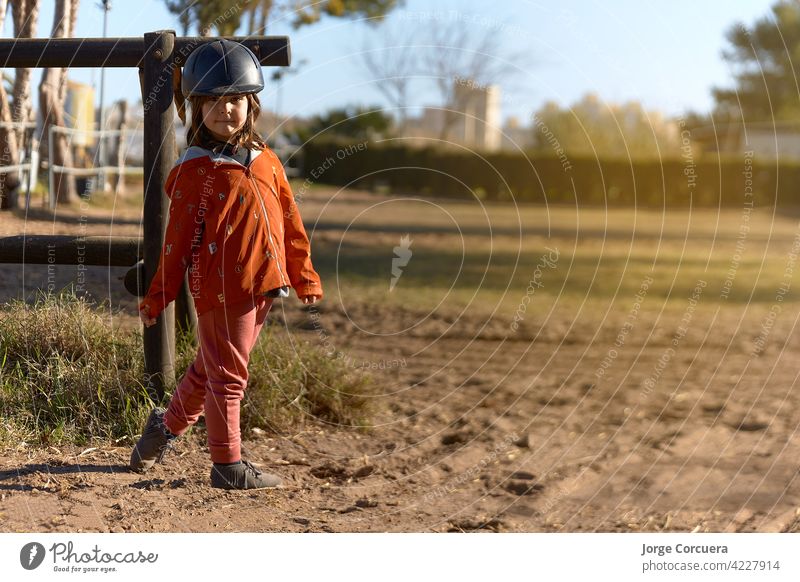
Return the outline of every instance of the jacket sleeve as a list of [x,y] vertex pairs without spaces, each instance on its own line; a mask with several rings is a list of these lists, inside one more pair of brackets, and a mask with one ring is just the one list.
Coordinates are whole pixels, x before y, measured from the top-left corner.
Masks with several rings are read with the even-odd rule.
[[191,257],[191,253],[202,237],[203,227],[202,215],[198,214],[199,210],[197,190],[192,184],[185,173],[181,177],[179,165],[168,178],[165,188],[170,198],[169,215],[165,236],[157,270],[151,281],[147,294],[139,304],[140,311],[144,306],[149,306],[151,316],[156,317],[175,299],[185,278],[185,274]]
[[284,225],[284,244],[286,251],[286,266],[290,281],[297,294],[301,298],[310,295],[316,295],[321,298],[323,294],[320,277],[312,265],[311,256],[310,242],[305,230],[300,213],[286,175],[280,162],[276,159],[276,180],[279,184],[280,198],[283,211]]

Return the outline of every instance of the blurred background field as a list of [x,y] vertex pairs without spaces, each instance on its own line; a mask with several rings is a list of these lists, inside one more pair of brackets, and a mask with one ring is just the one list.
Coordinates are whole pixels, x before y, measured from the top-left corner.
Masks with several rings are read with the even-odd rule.
[[[544,312],[556,304],[574,307],[588,301],[597,307],[614,302],[630,302],[646,278],[651,277],[649,306],[684,302],[700,279],[707,282],[703,295],[703,304],[727,304],[738,310],[750,304],[773,304],[782,284],[787,287],[780,301],[795,302],[800,298],[800,286],[792,283],[800,230],[800,213],[771,207],[730,209],[701,208],[663,212],[652,208],[634,209],[585,205],[506,203],[386,194],[316,185],[305,189],[299,204],[312,243],[314,263],[323,277],[326,296],[346,304],[349,298],[367,299],[389,305],[406,305],[425,309],[466,307],[508,316],[515,312],[533,277],[538,280],[529,309]],[[99,194],[85,208],[63,206],[55,221],[46,211],[14,211],[18,222],[6,221],[4,231],[13,235],[22,227],[27,234],[74,233],[77,225],[84,234],[139,235],[141,226],[141,196],[117,197]],[[405,236],[410,257],[393,284],[392,265]],[[112,276],[96,298],[119,297],[121,284]],[[46,266],[28,265],[29,275],[48,270]],[[542,265],[543,257],[557,256],[556,266]],[[80,221],[78,214],[91,207],[91,220]],[[75,266],[56,266],[59,272],[75,271]],[[294,182],[295,193],[304,188],[302,182]],[[35,280],[25,285],[32,292]]]
[[[675,301],[684,302],[700,279],[707,282],[703,303],[728,303],[735,309],[744,309],[748,303],[773,303],[789,267],[789,289],[782,300],[795,301],[799,298],[797,286],[791,286],[796,240],[800,232],[799,218],[767,207],[751,211],[700,209],[663,213],[653,209],[571,207],[564,205],[500,204],[408,197],[379,196],[361,192],[332,192],[328,201],[316,198],[326,190],[320,187],[301,208],[314,237],[315,264],[324,272],[329,291],[344,296],[365,294],[380,302],[414,304],[430,309],[444,301],[448,306],[472,304],[512,314],[540,265],[541,274],[530,309],[546,310],[555,303],[577,305],[585,301],[599,305],[615,301],[630,302],[646,277],[653,277],[648,294],[666,304]],[[405,235],[409,238],[412,255],[394,288],[390,291],[393,250]],[[558,258],[555,268],[540,263],[554,251]]]

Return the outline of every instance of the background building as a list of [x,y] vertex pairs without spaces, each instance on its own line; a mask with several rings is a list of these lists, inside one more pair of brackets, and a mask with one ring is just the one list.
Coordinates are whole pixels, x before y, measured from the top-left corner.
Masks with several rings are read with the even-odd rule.
[[481,86],[470,81],[458,80],[454,82],[453,103],[449,111],[438,107],[425,107],[420,117],[408,118],[403,137],[410,138],[418,138],[415,142],[422,144],[430,140],[444,139],[453,143],[485,151],[497,151],[502,145],[501,116],[501,89],[498,85]]

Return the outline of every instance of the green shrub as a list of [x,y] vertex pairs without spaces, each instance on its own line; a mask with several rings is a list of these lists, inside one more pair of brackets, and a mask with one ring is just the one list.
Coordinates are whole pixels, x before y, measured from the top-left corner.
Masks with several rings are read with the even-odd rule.
[[[745,176],[746,164],[744,155],[721,157],[711,154],[688,160],[676,157],[650,160],[576,158],[570,157],[566,164],[550,152],[484,152],[453,148],[418,148],[392,142],[359,144],[317,139],[303,146],[303,171],[308,182],[376,189],[380,186],[401,194],[496,201],[512,199],[517,202],[554,203],[594,205],[687,208],[691,206],[722,207],[741,207],[750,201],[756,206],[791,206],[800,203],[800,163],[751,160],[752,176]],[[752,179],[752,198],[745,197],[746,179]]]

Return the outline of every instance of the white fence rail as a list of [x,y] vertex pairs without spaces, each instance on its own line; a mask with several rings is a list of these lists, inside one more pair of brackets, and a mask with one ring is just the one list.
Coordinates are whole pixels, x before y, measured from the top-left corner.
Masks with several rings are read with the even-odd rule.
[[[58,165],[50,163],[48,167],[49,173],[49,204],[51,209],[55,208],[56,204],[55,179],[54,173],[65,174],[78,177],[97,176],[98,180],[104,182],[109,175],[144,175],[144,168],[140,166],[129,166],[124,164],[114,165],[105,165],[88,168],[71,167]],[[120,147],[124,147],[125,137],[142,132],[127,128],[112,130],[89,130],[55,126],[50,126],[48,140],[48,159],[53,161],[54,149],[54,135],[58,133],[68,135],[91,135],[102,139],[108,137],[120,137]]]
[[[0,166],[0,174],[4,174],[16,172],[21,185],[24,185],[26,192],[26,203],[25,208],[29,208],[31,191],[34,187],[38,177],[39,158],[38,149],[38,143],[31,134],[29,138],[30,147],[23,151],[20,151],[20,163],[12,165]],[[21,130],[24,132],[35,130],[37,124],[34,122],[0,122],[0,128],[6,129]]]

